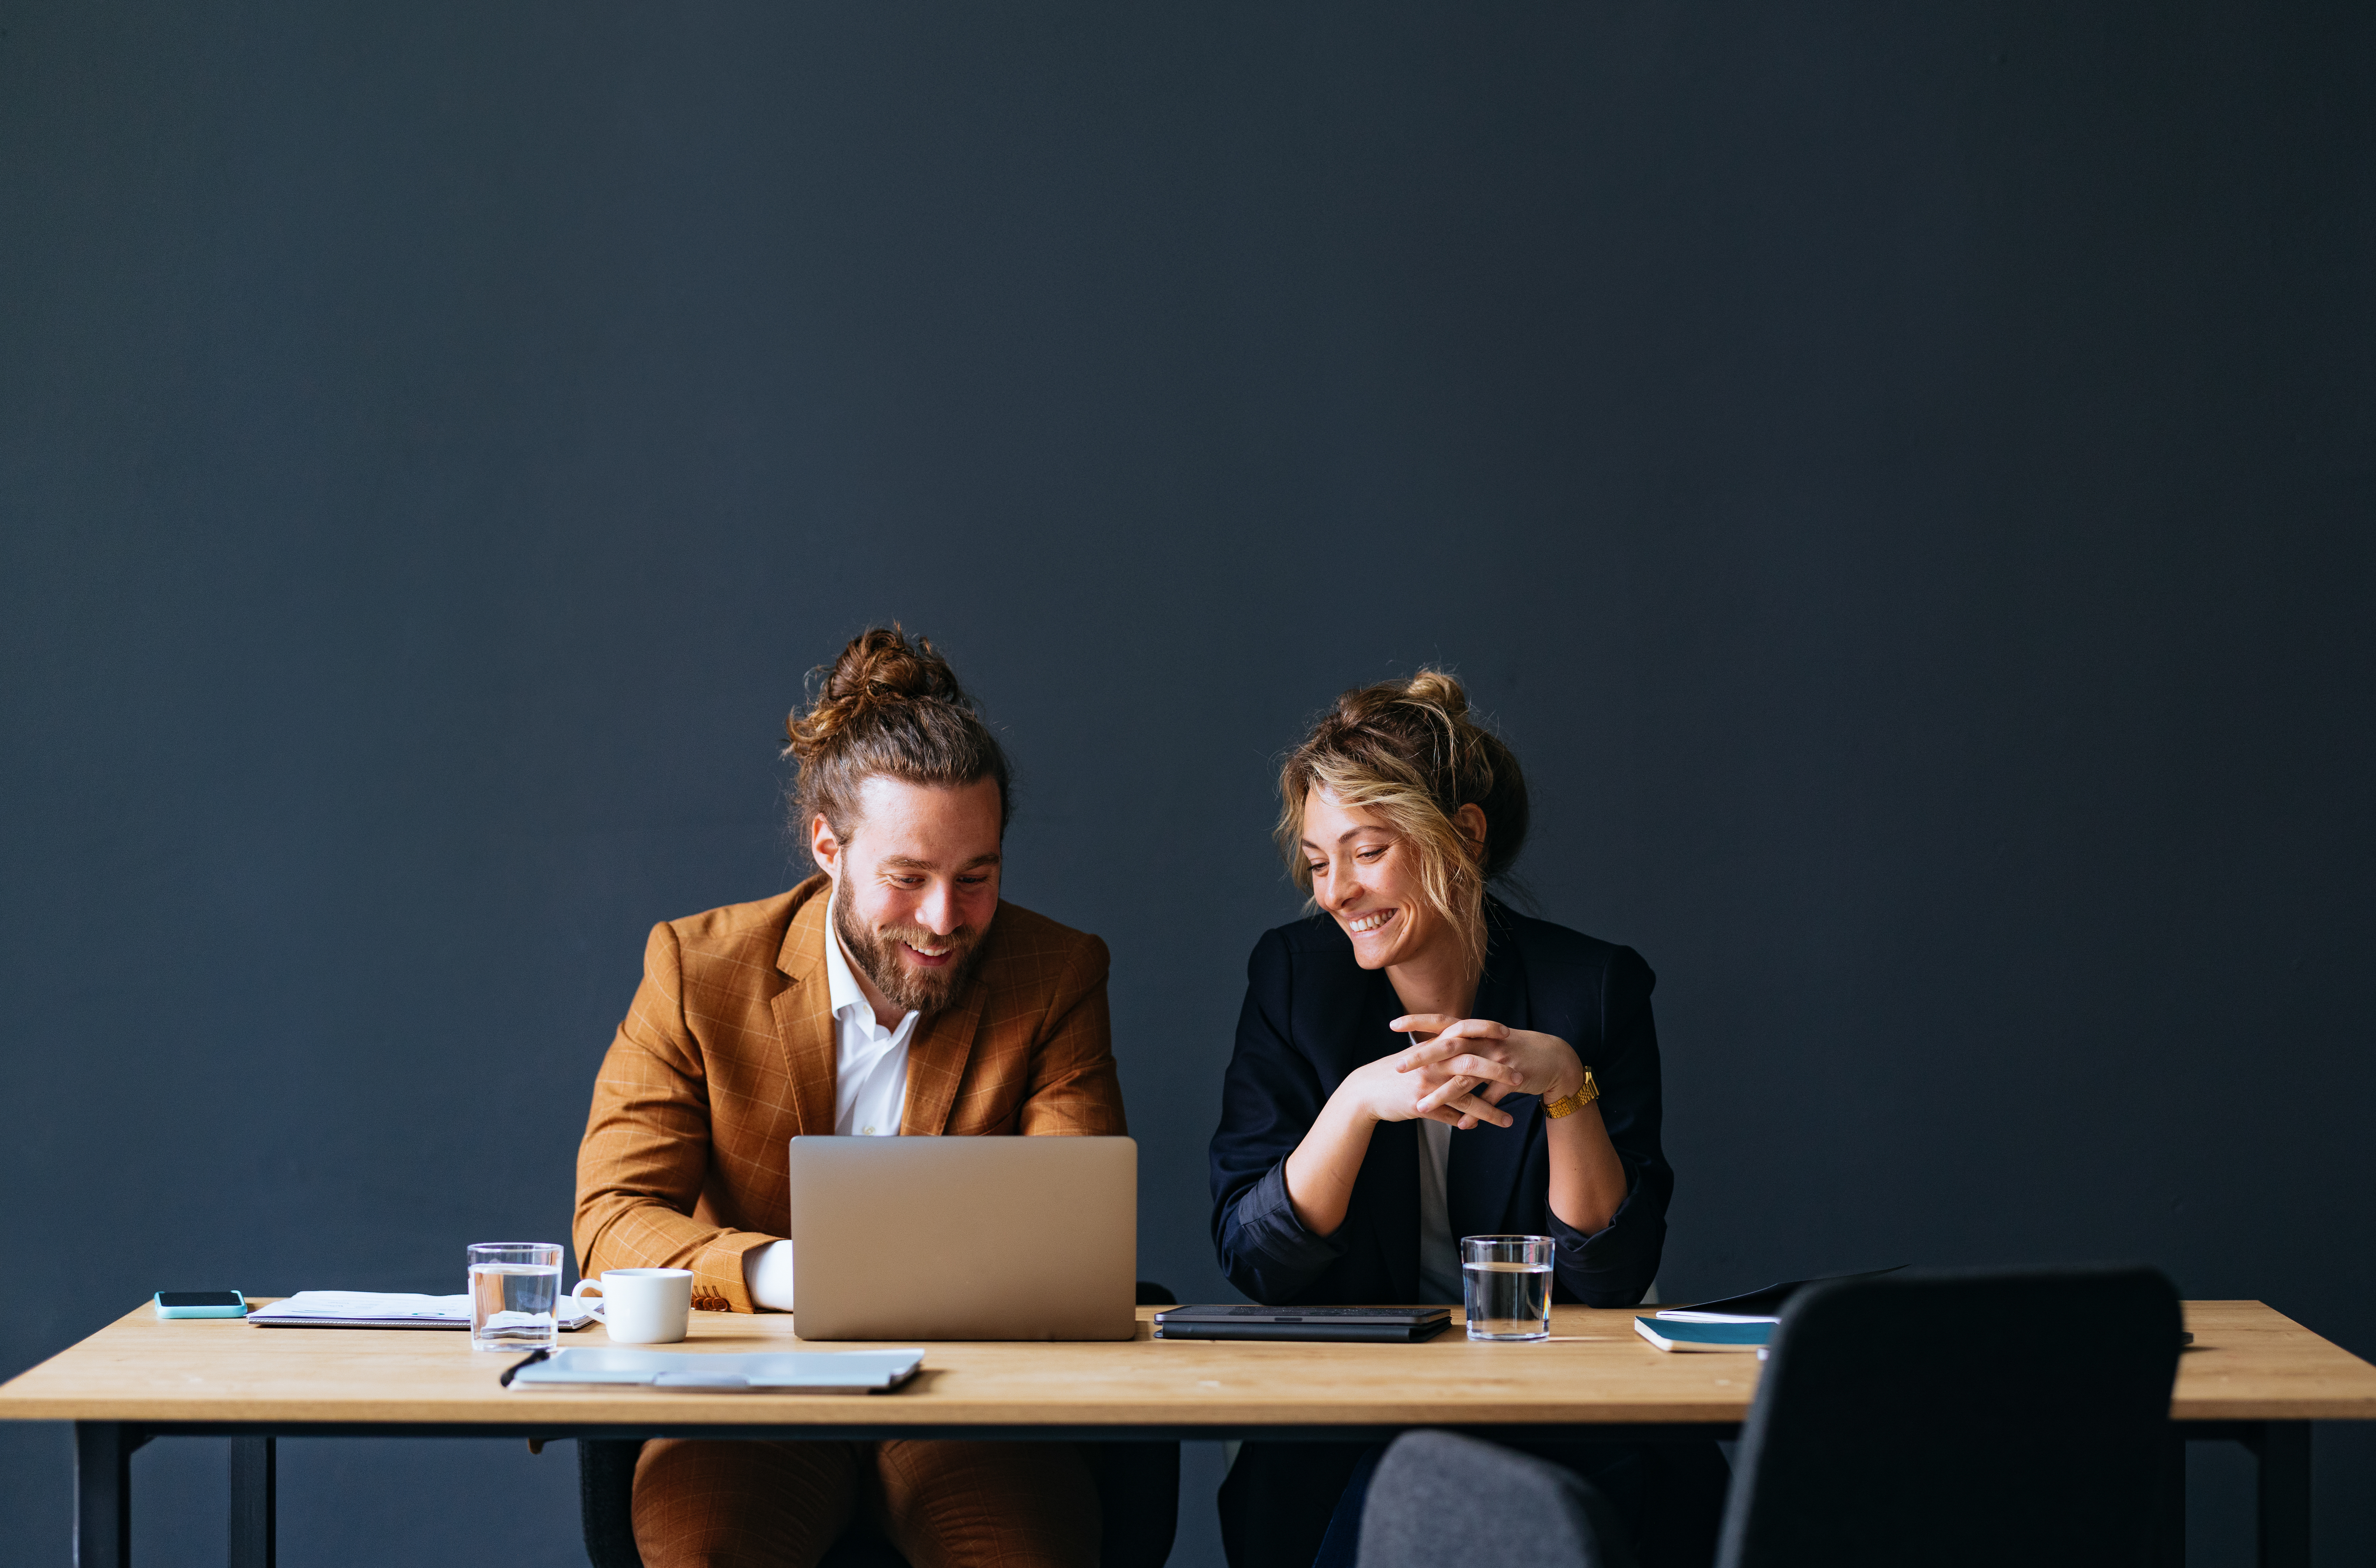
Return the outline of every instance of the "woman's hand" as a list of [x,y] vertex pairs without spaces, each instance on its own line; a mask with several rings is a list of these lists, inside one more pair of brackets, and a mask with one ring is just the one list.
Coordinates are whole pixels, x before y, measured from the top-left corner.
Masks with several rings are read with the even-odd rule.
[[[1497,1103],[1510,1093],[1524,1092],[1555,1099],[1575,1092],[1583,1084],[1586,1070],[1576,1051],[1562,1039],[1537,1031],[1514,1029],[1486,1019],[1458,1019],[1440,1015],[1411,1015],[1395,1020],[1388,1027],[1419,1041],[1393,1062],[1397,1071],[1424,1085],[1413,1103],[1422,1113],[1434,1114],[1437,1108],[1463,1109],[1481,1099]],[[1628,1179],[1596,1102],[1569,1116],[1546,1120],[1544,1135],[1550,1155],[1550,1208],[1562,1222],[1589,1236],[1608,1227],[1627,1194]],[[1471,1112],[1455,1125],[1474,1125]]]
[[1412,1071],[1407,1052],[1368,1063],[1346,1076],[1332,1098],[1373,1123],[1429,1119],[1463,1128],[1475,1126],[1480,1119],[1506,1127],[1513,1118],[1471,1090],[1482,1080],[1505,1092],[1515,1086],[1495,1075],[1511,1072],[1506,1068],[1487,1068],[1474,1075],[1455,1075],[1445,1072]]
[[1482,1081],[1505,1093],[1515,1088],[1515,1070],[1477,1063],[1475,1073],[1459,1075],[1404,1067],[1408,1051],[1371,1061],[1348,1074],[1329,1096],[1313,1124],[1285,1161],[1284,1172],[1289,1200],[1299,1220],[1315,1235],[1332,1236],[1344,1222],[1373,1129],[1384,1123],[1427,1119],[1467,1129],[1484,1120],[1507,1127],[1515,1119],[1472,1091]]
[[[1513,1029],[1490,1020],[1426,1014],[1396,1017],[1388,1028],[1413,1036],[1415,1045],[1392,1061],[1398,1073],[1418,1076],[1420,1092],[1412,1099],[1417,1112],[1463,1128],[1473,1127],[1479,1119],[1508,1126],[1508,1114],[1492,1109],[1510,1093],[1524,1091],[1554,1099],[1581,1087],[1586,1069],[1572,1046],[1558,1037],[1538,1031]],[[1448,1109],[1460,1113],[1451,1119],[1438,1113]]]

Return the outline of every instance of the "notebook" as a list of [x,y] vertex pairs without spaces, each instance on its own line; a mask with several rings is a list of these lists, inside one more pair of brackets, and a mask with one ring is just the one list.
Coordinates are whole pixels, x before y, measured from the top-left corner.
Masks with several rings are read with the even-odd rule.
[[[283,1300],[250,1310],[247,1322],[256,1326],[442,1329],[469,1330],[471,1324],[470,1296],[467,1293],[447,1296],[399,1293],[317,1290],[303,1291]],[[564,1332],[575,1331],[595,1322],[585,1301],[564,1294],[556,1302],[558,1327]]]
[[921,1369],[924,1352],[916,1348],[830,1352],[809,1351],[710,1354],[589,1347],[535,1353],[504,1375],[508,1387],[647,1386],[665,1389],[726,1392],[848,1394],[887,1393],[905,1384]]
[[1285,1308],[1248,1305],[1210,1304],[1176,1307],[1154,1315],[1154,1337],[1171,1339],[1190,1338],[1414,1343],[1432,1338],[1450,1325],[1450,1312],[1443,1307],[1322,1307]]
[[1776,1325],[1771,1320],[1711,1323],[1662,1321],[1646,1315],[1634,1318],[1635,1328],[1640,1335],[1661,1351],[1755,1351],[1761,1356]]

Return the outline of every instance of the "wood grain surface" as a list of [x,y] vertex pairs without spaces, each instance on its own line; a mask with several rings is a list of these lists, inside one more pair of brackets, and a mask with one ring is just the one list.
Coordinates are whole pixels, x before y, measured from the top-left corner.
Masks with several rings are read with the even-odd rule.
[[[157,1320],[148,1304],[0,1387],[0,1419],[185,1421],[520,1423],[629,1422],[772,1425],[1195,1426],[1729,1422],[1745,1415],[1761,1367],[1752,1354],[1662,1354],[1634,1333],[1631,1312],[1558,1307],[1550,1342],[1472,1345],[1455,1328],[1429,1345],[1390,1346],[1153,1340],[1145,1320],[1135,1341],[1095,1344],[943,1343],[925,1346],[925,1372],[908,1388],[888,1396],[719,1395],[651,1390],[510,1391],[497,1382],[516,1356],[473,1352],[461,1332],[260,1328],[239,1320]],[[2172,1411],[2179,1420],[2376,1420],[2376,1369],[2262,1304],[2245,1301],[2187,1303],[2195,1345],[2182,1357]],[[789,1315],[695,1313],[685,1351],[861,1348],[845,1343],[804,1347]],[[570,1345],[606,1344],[600,1327],[564,1336]]]

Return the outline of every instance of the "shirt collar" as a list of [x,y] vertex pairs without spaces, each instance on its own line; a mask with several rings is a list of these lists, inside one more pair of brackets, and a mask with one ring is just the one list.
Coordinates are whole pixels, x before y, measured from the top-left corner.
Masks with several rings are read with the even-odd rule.
[[875,1024],[873,1007],[859,982],[839,938],[834,895],[829,894],[826,922],[827,941],[826,963],[830,1010],[838,1018],[848,1018],[853,1007],[868,1024]]

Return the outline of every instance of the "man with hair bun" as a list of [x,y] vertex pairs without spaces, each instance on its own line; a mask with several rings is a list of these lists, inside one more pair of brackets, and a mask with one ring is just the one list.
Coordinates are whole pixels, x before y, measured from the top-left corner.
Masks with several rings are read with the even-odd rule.
[[[583,1274],[638,1265],[690,1268],[696,1309],[742,1312],[791,1309],[792,1244],[773,1232],[790,1210],[786,1145],[794,1134],[1122,1134],[1126,1129],[1109,1031],[1106,944],[999,898],[1003,831],[1012,813],[1004,752],[930,642],[892,627],[861,634],[821,675],[813,705],[788,719],[794,827],[819,870],[787,893],[659,924],[650,932],[642,983],[600,1068],[579,1159],[574,1238]],[[1101,1521],[1086,1459],[1072,1445],[919,1441],[857,1442],[647,1442],[636,1467],[634,1536],[647,1568],[707,1568],[760,1563],[811,1568],[863,1506],[914,1568],[1095,1568]]]

